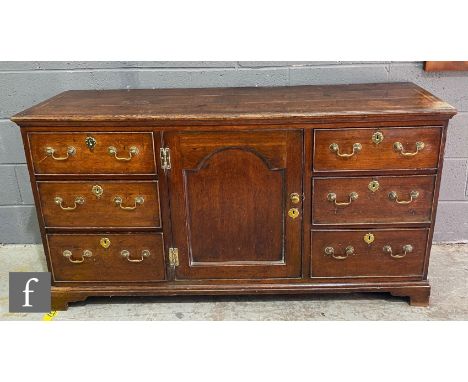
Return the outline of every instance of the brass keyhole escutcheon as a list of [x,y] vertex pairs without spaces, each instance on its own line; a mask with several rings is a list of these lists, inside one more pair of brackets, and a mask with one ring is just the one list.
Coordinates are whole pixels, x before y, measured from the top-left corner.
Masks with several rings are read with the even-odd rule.
[[297,193],[291,193],[290,195],[290,199],[293,204],[297,204],[300,203],[301,197],[300,199],[300,195]]
[[94,148],[97,142],[95,138],[91,136],[87,136],[89,137],[86,137],[85,142],[86,146],[92,151]]
[[98,198],[100,198],[102,196],[103,192],[103,188],[99,185],[94,185],[92,188],[91,192]]
[[299,210],[296,208],[293,208],[289,209],[288,213],[289,217],[293,218],[291,219],[296,219],[299,215]]
[[368,189],[372,192],[374,192],[378,190],[380,185],[379,186],[379,182],[375,180],[371,181],[368,185]]
[[375,238],[373,234],[372,233],[368,233],[364,235],[364,239],[365,243],[370,244],[375,240]]
[[107,249],[111,244],[111,242],[109,238],[105,237],[100,239],[100,244],[103,248]]
[[377,145],[381,143],[382,142],[384,138],[383,134],[379,131],[377,132],[376,132],[372,135],[372,139],[373,143],[377,144]]

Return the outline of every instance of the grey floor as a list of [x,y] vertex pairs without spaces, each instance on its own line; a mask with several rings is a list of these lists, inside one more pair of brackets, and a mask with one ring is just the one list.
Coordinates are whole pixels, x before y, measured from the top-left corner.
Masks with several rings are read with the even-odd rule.
[[[433,246],[429,276],[432,286],[431,303],[429,308],[410,307],[405,299],[384,294],[319,295],[311,296],[225,297],[182,297],[128,298],[124,297],[104,298],[90,298],[84,303],[76,303],[71,305],[68,311],[58,313],[54,320],[468,320],[468,244],[446,244]],[[46,267],[42,247],[38,245],[0,245],[0,320],[42,320],[43,314],[8,313],[8,271],[45,271]]]

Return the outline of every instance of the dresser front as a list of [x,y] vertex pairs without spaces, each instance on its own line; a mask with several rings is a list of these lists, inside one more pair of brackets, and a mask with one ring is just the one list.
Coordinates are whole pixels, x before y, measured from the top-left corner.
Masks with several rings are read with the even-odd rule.
[[217,280],[302,278],[303,130],[286,130],[194,132],[102,132],[92,127],[88,132],[66,132],[54,133],[28,132],[25,136],[31,159],[37,205],[45,234],[48,254],[53,279],[57,284],[92,283],[156,282],[186,280]]
[[55,121],[49,126],[44,122],[23,126],[22,133],[46,255],[53,282],[53,307],[64,310],[69,302],[97,295],[248,294],[383,291],[410,297],[413,304],[427,305],[429,294],[427,272],[441,173],[447,118],[407,117],[397,122],[393,117],[382,117],[374,123],[365,119],[355,122],[330,116],[314,122],[299,124],[287,118],[281,123],[244,123],[165,126],[148,122],[102,123]]
[[348,280],[377,279],[383,282],[397,279],[404,280],[419,280],[427,278],[427,267],[432,235],[430,231],[433,222],[438,188],[438,172],[442,150],[441,145],[445,131],[444,126],[399,126],[391,127],[382,126],[370,128],[317,129],[313,132],[311,196],[312,200],[311,229],[311,257],[310,276],[317,280],[328,281],[338,279]]

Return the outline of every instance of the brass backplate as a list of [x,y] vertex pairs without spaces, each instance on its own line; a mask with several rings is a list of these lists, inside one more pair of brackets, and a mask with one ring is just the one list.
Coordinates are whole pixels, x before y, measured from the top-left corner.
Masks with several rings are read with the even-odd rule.
[[98,198],[100,198],[102,196],[103,192],[103,188],[99,185],[94,185],[91,190],[94,195]]
[[104,237],[100,239],[100,244],[103,248],[107,249],[111,244],[111,242],[109,238],[105,237]]
[[383,141],[384,137],[382,133],[379,131],[377,132],[376,132],[372,135],[372,139],[373,143],[378,144],[379,144]]
[[299,210],[296,208],[293,208],[289,209],[288,213],[289,217],[293,218],[291,219],[296,219],[299,215]]
[[95,138],[91,136],[87,136],[89,137],[86,137],[85,142],[86,146],[91,150],[93,150],[97,142]]
[[368,189],[373,192],[375,192],[379,189],[379,185],[380,186],[378,181],[374,180],[372,181],[368,184]]
[[368,233],[364,235],[364,242],[368,244],[371,244],[375,239],[374,235],[372,233]]

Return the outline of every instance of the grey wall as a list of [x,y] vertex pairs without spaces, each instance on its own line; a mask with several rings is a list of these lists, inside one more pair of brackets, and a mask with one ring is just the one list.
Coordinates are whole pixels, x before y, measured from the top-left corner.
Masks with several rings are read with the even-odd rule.
[[467,185],[468,151],[468,73],[461,72],[428,74],[422,70],[422,62],[0,62],[0,243],[40,243],[40,238],[19,130],[8,118],[18,112],[65,90],[77,89],[142,88],[245,86],[276,86],[310,84],[332,84],[401,81],[415,82],[455,106],[460,112],[452,121],[449,129],[443,178],[435,236],[435,241],[468,241],[468,192]]

